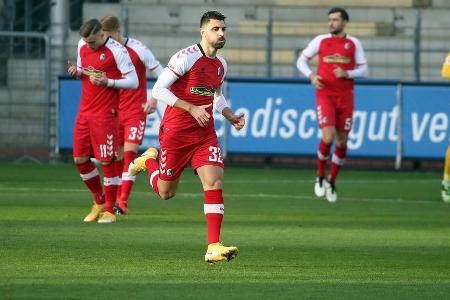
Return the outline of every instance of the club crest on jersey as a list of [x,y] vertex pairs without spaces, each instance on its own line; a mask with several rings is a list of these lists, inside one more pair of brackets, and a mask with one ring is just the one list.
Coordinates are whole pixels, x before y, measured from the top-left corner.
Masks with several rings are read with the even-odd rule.
[[169,168],[168,170],[167,168],[167,176],[170,177],[173,175],[173,170]]
[[104,53],[100,54],[99,60],[100,59],[101,61],[105,60],[105,56],[106,57]]
[[344,49],[347,49],[347,51],[350,47],[350,43],[347,42],[346,44],[345,42]]

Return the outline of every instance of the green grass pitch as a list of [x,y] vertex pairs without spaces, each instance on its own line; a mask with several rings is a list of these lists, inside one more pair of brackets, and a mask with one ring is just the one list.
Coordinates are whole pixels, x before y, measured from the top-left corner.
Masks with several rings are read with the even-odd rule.
[[235,260],[214,265],[204,263],[206,227],[203,211],[203,197],[198,178],[188,169],[184,172],[178,195],[169,201],[157,200],[147,185],[147,176],[139,176],[129,203],[130,215],[120,217],[117,224],[84,224],[82,220],[89,210],[91,199],[73,165],[26,165],[0,164],[0,299],[337,299],[448,299],[450,295],[450,206],[440,200],[441,173],[371,172],[343,170],[338,180],[339,200],[334,205],[313,197],[314,170],[299,170],[227,168],[225,174],[225,215],[221,237],[226,244],[235,244],[241,251]]

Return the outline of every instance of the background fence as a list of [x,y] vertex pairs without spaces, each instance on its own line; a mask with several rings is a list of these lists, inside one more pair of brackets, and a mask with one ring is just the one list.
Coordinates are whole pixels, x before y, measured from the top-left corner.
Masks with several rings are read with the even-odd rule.
[[5,46],[0,55],[0,75],[0,152],[2,157],[11,156],[18,158],[28,158],[35,159],[40,158],[47,159],[51,151],[50,142],[50,135],[52,131],[50,127],[51,114],[50,109],[50,91],[51,87],[50,76],[50,45],[48,36],[41,33],[0,32],[0,43]]

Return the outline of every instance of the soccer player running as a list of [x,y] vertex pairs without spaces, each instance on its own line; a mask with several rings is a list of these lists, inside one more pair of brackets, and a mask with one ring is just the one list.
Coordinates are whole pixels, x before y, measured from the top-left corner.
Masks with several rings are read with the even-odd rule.
[[115,16],[106,16],[101,19],[102,29],[106,36],[110,37],[117,41],[126,48],[135,67],[139,81],[139,86],[137,90],[125,89],[120,89],[119,118],[118,155],[116,166],[121,177],[121,184],[118,188],[116,205],[114,207],[116,214],[127,214],[128,210],[127,203],[135,180],[135,176],[129,175],[128,170],[129,164],[136,158],[139,147],[142,142],[146,125],[147,114],[155,112],[156,108],[157,102],[154,98],[147,98],[147,83],[146,70],[149,69],[154,75],[158,76],[162,73],[163,69],[161,65],[150,50],[142,43],[138,40],[133,38],[125,38],[121,33],[119,19]]
[[[68,61],[68,74],[77,79],[81,79],[82,89],[79,108],[74,127],[73,153],[74,161],[82,179],[92,194],[95,201],[90,212],[85,218],[84,222],[112,223],[116,221],[113,209],[120,180],[114,162],[118,139],[118,122],[117,111],[119,103],[119,89],[128,88],[136,89],[138,85],[138,79],[135,68],[125,47],[105,36],[101,29],[101,23],[96,19],[91,19],[83,24],[80,28],[80,34],[81,38],[78,45],[77,65]],[[89,158],[94,156],[101,163],[104,178],[104,193],[97,168]]]
[[168,199],[174,197],[178,186],[181,174],[189,162],[198,175],[204,190],[204,212],[206,216],[208,235],[208,245],[205,257],[206,262],[213,263],[223,260],[229,260],[236,256],[238,251],[237,247],[226,247],[220,242],[219,238],[224,211],[224,202],[222,194],[223,182],[223,162],[221,152],[215,131],[212,113],[213,105],[238,130],[244,127],[245,121],[243,115],[234,115],[228,105],[222,93],[221,87],[227,70],[227,65],[224,59],[216,54],[225,45],[226,35],[225,16],[216,11],[208,11],[201,17],[200,26],[201,42],[190,46],[178,52],[173,56],[153,87],[152,94],[155,98],[166,103],[167,107],[160,126],[160,156],[155,148],[150,148],[130,164],[129,172],[134,175],[147,169],[151,185],[156,194],[163,199]]
[[[447,203],[450,203],[450,146],[448,146],[446,153],[444,167],[444,172],[441,191],[442,200]],[[442,66],[442,77],[446,79],[450,79],[450,52],[449,52]]]
[[[346,158],[348,134],[352,126],[352,118],[354,107],[354,96],[353,92],[354,84],[353,78],[367,76],[367,63],[361,43],[358,39],[345,33],[345,28],[349,20],[348,12],[341,8],[332,8],[328,13],[328,21],[329,33],[315,37],[302,52],[297,61],[297,67],[306,77],[310,78],[312,84],[316,89],[316,105],[318,122],[321,129],[322,138],[318,148],[318,171],[314,190],[317,197],[325,197],[330,202],[335,202],[337,198],[335,179]],[[336,145],[332,160],[330,173],[327,180],[325,171],[332,144],[336,139]],[[307,62],[318,54],[318,61],[317,72],[313,72]]]

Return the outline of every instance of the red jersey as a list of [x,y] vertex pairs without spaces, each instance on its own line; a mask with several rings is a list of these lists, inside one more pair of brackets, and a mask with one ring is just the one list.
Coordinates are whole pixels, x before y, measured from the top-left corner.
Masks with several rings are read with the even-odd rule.
[[[218,56],[211,58],[207,57],[199,44],[195,44],[180,51],[173,56],[169,62],[168,67],[178,78],[170,87],[170,91],[178,98],[197,106],[204,105],[208,105],[213,103],[215,93],[222,85],[227,69],[226,61],[222,57]],[[193,117],[186,111],[173,107],[167,106],[160,126],[166,131],[181,133],[185,136],[205,137],[207,134],[214,133],[214,121],[212,118],[207,127],[201,127]],[[212,105],[206,109],[213,118]]]
[[136,90],[128,89],[120,89],[120,98],[119,111],[128,115],[133,114],[145,114],[143,111],[143,107],[147,100],[147,84],[146,69],[154,70],[161,64],[156,60],[152,52],[142,43],[138,40],[129,37],[126,41],[125,46],[130,56],[132,63],[134,64],[139,81],[139,85]]
[[336,78],[333,71],[337,65],[344,70],[353,70],[355,66],[367,63],[362,46],[359,40],[352,36],[338,37],[328,34],[320,35],[313,39],[303,51],[301,54],[309,60],[316,55],[318,56],[317,74],[322,77],[321,81],[325,87],[316,90],[317,95],[341,95],[353,92],[354,80],[350,78]]
[[77,65],[82,71],[81,79],[82,83],[82,90],[78,114],[86,116],[97,116],[106,117],[115,115],[119,104],[119,89],[112,88],[104,86],[99,86],[93,85],[90,81],[88,77],[103,74],[110,79],[121,79],[122,75],[133,71],[134,67],[126,48],[116,41],[109,37],[102,46],[96,50],[89,48],[82,38],[79,40],[78,47]]

